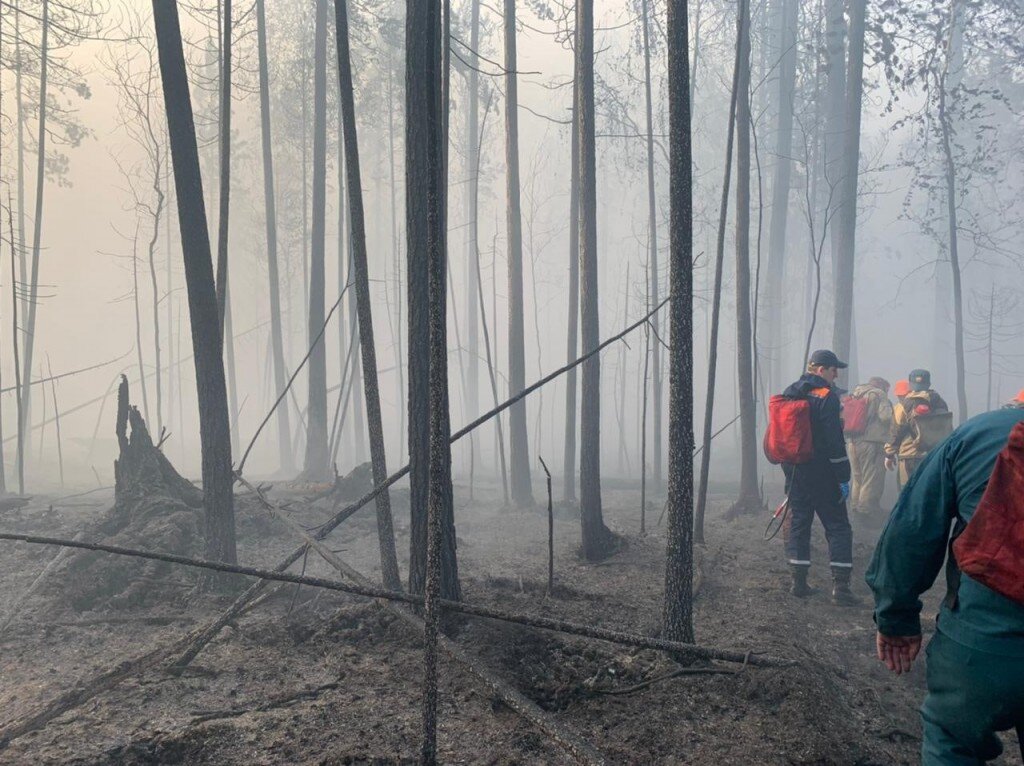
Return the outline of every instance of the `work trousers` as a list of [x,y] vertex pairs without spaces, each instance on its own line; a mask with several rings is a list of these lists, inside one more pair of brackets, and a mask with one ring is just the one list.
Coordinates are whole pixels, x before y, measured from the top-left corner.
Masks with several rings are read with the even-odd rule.
[[922,766],[979,766],[999,756],[1004,749],[995,732],[1017,728],[1018,738],[1024,724],[1024,658],[992,654],[969,648],[945,636],[940,629],[927,647],[927,677],[928,693],[921,709],[923,725]]
[[810,566],[810,543],[812,524],[816,514],[824,527],[829,549],[831,566],[841,568],[852,567],[852,531],[845,503],[842,499],[840,490],[828,464],[812,464],[787,466],[787,486],[790,521],[789,534],[785,541],[786,553],[790,564]]
[[910,479],[924,460],[924,457],[900,457],[898,461],[898,468],[897,472],[899,485],[900,490],[907,485]]
[[848,442],[848,453],[851,464],[852,474],[850,508],[856,513],[875,515],[881,515],[882,511],[880,503],[884,491],[885,479],[885,452],[883,443],[858,440]]

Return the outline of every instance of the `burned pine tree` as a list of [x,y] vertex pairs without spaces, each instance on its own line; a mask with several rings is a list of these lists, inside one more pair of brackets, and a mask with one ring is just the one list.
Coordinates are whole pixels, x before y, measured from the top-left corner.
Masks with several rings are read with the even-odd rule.
[[317,482],[329,481],[331,477],[326,379],[326,346],[321,333],[325,318],[326,145],[326,72],[327,0],[316,0],[314,43],[314,99],[312,209],[312,238],[309,272],[309,308],[307,329],[309,345],[312,349],[308,369],[308,398],[305,461],[303,475],[306,481]]
[[729,187],[732,171],[738,89],[740,75],[742,26],[737,22],[736,41],[728,122],[726,130],[726,150],[716,243],[716,252],[710,321],[706,395],[702,439],[700,471],[694,519],[694,538],[699,543],[704,543],[704,523],[707,500],[713,433],[713,420],[717,374],[718,348],[725,250],[725,239],[729,198]]
[[237,560],[233,505],[231,447],[221,336],[213,268],[203,195],[195,130],[176,4],[165,0],[153,0],[153,13],[170,143],[185,271],[199,407],[206,558],[233,563]]
[[775,353],[767,360],[768,368],[767,382],[769,390],[776,391],[782,384],[782,355],[784,332],[782,318],[783,279],[785,274],[790,191],[792,184],[792,160],[797,70],[797,40],[799,25],[799,3],[795,0],[781,0],[779,38],[781,53],[778,78],[775,165],[771,189],[771,204],[765,302],[767,341]]
[[[284,355],[278,252],[277,220],[270,107],[270,97],[265,0],[256,0],[257,38],[262,157],[269,291],[271,346],[273,369],[274,393],[279,396],[285,389],[287,377]],[[278,460],[281,472],[290,476],[295,470],[293,453],[290,446],[291,427],[288,406],[277,407]]]
[[[430,353],[433,331],[441,331],[444,327],[433,327],[431,301],[444,299],[444,278],[442,270],[440,297],[430,291],[432,258],[444,258],[446,217],[443,205],[444,122],[441,115],[442,90],[440,29],[440,4],[435,0],[406,0],[406,204],[407,250],[408,362],[409,381],[408,402],[410,485],[410,554],[409,591],[423,594],[426,583],[428,542],[428,503],[430,495],[432,446],[431,408],[435,407],[433,385],[441,385],[442,376],[434,370],[435,363],[447,367],[445,354],[435,361]],[[458,600],[460,592],[457,567],[454,517],[450,483],[450,450],[445,439],[448,464],[448,494],[435,499],[441,503],[439,524],[441,528],[440,557],[441,574],[440,593],[444,599]],[[447,380],[444,376],[445,417],[447,421]],[[444,459],[435,453],[435,460]]]
[[[644,63],[644,80],[646,143],[646,157],[648,204],[649,306],[659,304],[659,288],[660,278],[658,254],[657,208],[656,204],[653,112],[651,70],[651,29],[649,0],[641,0],[641,16]],[[654,492],[660,491],[662,484],[662,386],[660,342],[655,342],[651,348],[653,409],[652,462]],[[651,318],[651,328],[656,340],[660,338],[658,314]]]
[[[359,155],[349,43],[347,0],[334,0],[336,41],[338,60],[339,94],[342,113],[343,141],[351,227],[351,258],[358,313],[358,326],[374,485],[381,485],[388,476],[381,412],[367,260],[367,252]],[[393,529],[390,494],[385,490],[376,497],[378,535],[384,584],[395,591],[401,589]]]
[[[848,58],[845,81],[844,125],[840,176],[835,180],[839,188],[837,233],[839,248],[835,255],[833,349],[842,360],[853,360],[855,350],[853,346],[854,328],[854,283],[856,256],[856,234],[864,60],[865,52],[866,0],[850,0],[847,7],[849,19]],[[852,369],[850,375],[857,375]]]
[[[578,0],[576,7],[576,108],[578,115],[579,238],[580,252],[581,339],[583,353],[591,351],[600,343],[598,285],[594,73],[594,35],[593,0]],[[603,522],[600,463],[600,357],[596,353],[582,365],[581,388],[580,491],[582,538],[582,552],[585,559],[592,561],[606,557],[614,550],[615,538]]]
[[688,25],[686,0],[669,0],[667,25],[668,47],[670,174],[670,290],[671,296],[669,366],[669,445],[668,524],[663,622],[665,639],[689,642],[694,641],[692,593],[693,569],[693,459],[694,443],[693,420],[693,364],[692,157],[689,82]]
[[740,33],[738,40],[739,76],[737,84],[736,133],[737,138],[736,239],[736,312],[738,393],[740,417],[740,479],[739,496],[732,508],[731,513],[753,513],[762,506],[758,485],[755,392],[751,309],[750,226],[751,197],[750,190],[751,159],[750,52],[750,8],[747,0],[740,0],[738,22]]
[[[574,94],[571,126],[571,170],[569,212],[569,266],[567,340],[567,364],[576,359],[579,347],[578,333],[579,317],[579,234],[578,115]],[[566,375],[566,404],[563,467],[563,502],[571,503],[576,501],[576,485],[577,477],[576,456],[577,434],[577,396],[578,388],[576,367],[572,367]],[[574,77],[574,93],[578,79]]]
[[[508,311],[509,397],[519,394],[525,384],[523,260],[519,152],[516,34],[516,0],[504,0],[505,85],[506,97],[505,119],[506,187],[506,203],[508,250]],[[531,506],[533,502],[530,474],[529,444],[526,421],[526,404],[524,400],[514,404],[509,413],[511,473],[511,493],[513,501],[518,507]]]

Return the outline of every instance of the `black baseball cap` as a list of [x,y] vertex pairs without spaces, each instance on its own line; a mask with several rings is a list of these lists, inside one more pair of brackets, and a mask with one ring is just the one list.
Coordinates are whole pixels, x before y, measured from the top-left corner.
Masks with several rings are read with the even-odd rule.
[[912,390],[917,392],[926,391],[930,388],[931,382],[930,371],[923,369],[916,369],[910,372],[908,377]]
[[830,368],[846,369],[848,367],[847,363],[840,361],[833,351],[825,349],[820,349],[813,352],[810,357],[809,364],[810,366]]

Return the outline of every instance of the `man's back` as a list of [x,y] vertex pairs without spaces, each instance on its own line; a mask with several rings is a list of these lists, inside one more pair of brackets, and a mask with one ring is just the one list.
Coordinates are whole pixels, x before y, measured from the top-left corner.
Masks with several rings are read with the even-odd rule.
[[[947,554],[951,526],[969,521],[987,485],[996,458],[1005,445],[1013,426],[1024,419],[1023,410],[1000,410],[975,417],[956,430],[941,446],[929,455],[907,485],[879,541],[866,579],[875,591],[877,603],[876,620],[881,633],[897,636],[920,634],[920,594],[930,588]],[[947,561],[947,582],[951,592],[940,609],[939,630],[961,644],[984,651],[1024,657],[1024,607],[1004,597],[959,572],[953,560]]]
[[910,392],[899,400],[894,409],[890,439],[891,448],[900,458],[912,458],[923,457],[930,445],[923,444],[920,431],[915,424],[919,408],[923,408],[927,415],[950,412],[948,406],[938,393],[932,390]]

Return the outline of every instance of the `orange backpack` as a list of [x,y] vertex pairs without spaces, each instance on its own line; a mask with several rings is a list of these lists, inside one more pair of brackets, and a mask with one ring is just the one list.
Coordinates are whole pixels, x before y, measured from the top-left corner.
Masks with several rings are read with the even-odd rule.
[[870,402],[867,396],[849,396],[843,399],[842,408],[842,416],[845,437],[854,438],[861,436],[866,432],[868,425]]
[[763,447],[764,453],[769,462],[776,464],[784,463],[793,464],[807,463],[812,459],[814,452],[813,437],[811,423],[810,400],[803,398],[795,398],[782,395],[774,395],[769,399],[768,416],[768,426],[764,436]]

